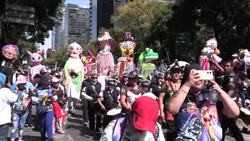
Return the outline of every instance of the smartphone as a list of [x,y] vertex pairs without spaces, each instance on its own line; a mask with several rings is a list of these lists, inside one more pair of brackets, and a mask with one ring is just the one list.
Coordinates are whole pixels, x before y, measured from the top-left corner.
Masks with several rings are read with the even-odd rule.
[[198,71],[200,78],[200,80],[213,80],[214,78],[213,71],[211,70],[196,70],[197,73]]

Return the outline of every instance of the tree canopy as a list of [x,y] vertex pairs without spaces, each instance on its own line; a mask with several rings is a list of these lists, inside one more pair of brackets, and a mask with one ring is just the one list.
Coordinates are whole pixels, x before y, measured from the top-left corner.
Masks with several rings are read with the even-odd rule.
[[[0,38],[1,36],[1,45],[9,43],[13,43],[16,44],[20,39],[35,43],[35,42],[44,44],[44,39],[49,36],[48,31],[52,29],[54,25],[59,21],[56,20],[61,18],[63,8],[64,0],[31,0],[2,0],[0,4],[0,18],[2,22],[0,22],[1,33]],[[22,6],[28,7],[34,9],[34,19],[33,17],[34,24],[27,24],[17,23],[11,22],[7,20],[6,9],[7,5]],[[20,13],[17,13],[16,17],[20,17]]]

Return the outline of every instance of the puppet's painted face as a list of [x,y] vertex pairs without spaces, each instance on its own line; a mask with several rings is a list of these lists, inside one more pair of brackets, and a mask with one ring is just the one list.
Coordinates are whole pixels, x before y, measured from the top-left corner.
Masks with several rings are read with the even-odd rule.
[[125,41],[120,43],[120,47],[122,54],[122,56],[130,56],[134,53],[134,49],[136,46],[135,42],[131,41]]
[[214,38],[209,39],[206,43],[206,47],[209,48],[206,50],[210,50],[208,52],[209,55],[211,53],[209,52],[216,53],[214,54],[218,55],[220,54],[220,50],[218,48],[218,43],[216,39]]
[[16,58],[19,54],[18,47],[16,45],[8,44],[9,45],[5,45],[2,49],[2,53],[4,57],[8,59],[12,59]]
[[39,52],[32,53],[28,51],[28,52],[30,56],[30,60],[31,58],[32,63],[36,63],[37,64],[42,63],[40,62],[44,59],[43,58],[41,54],[43,53]]
[[144,55],[145,61],[147,62],[155,60],[157,60],[159,56],[158,57],[158,53],[154,52],[152,49],[146,48],[145,51],[146,49],[146,53]]
[[69,47],[68,51],[70,55],[70,57],[75,58],[79,58],[80,56],[80,52],[81,54],[82,50],[81,46],[77,43],[73,43],[69,45]]

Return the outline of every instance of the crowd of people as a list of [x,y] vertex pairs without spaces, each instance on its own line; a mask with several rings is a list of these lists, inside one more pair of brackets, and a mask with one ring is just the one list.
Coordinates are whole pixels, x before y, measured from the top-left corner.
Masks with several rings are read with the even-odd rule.
[[[90,64],[94,57],[88,59],[85,65],[80,58],[82,51],[82,47],[76,43],[69,44],[69,58],[66,62],[63,70],[50,70],[41,64],[41,54],[37,53],[30,53],[32,58],[33,66],[28,71],[24,71],[18,67],[15,72],[10,61],[18,54],[18,48],[14,45],[7,45],[1,50],[5,59],[1,59],[0,76],[0,141],[6,141],[10,130],[10,141],[18,140],[23,141],[24,127],[34,127],[40,130],[41,139],[50,141],[54,140],[54,134],[65,134],[64,128],[67,123],[67,119],[76,115],[76,107],[78,103],[81,103],[83,126],[96,133],[101,133],[100,141],[138,140],[153,141],[175,140],[180,141],[184,141],[188,140],[195,141],[217,141],[224,140],[226,135],[230,133],[238,141],[244,141],[242,133],[249,133],[248,129],[250,112],[250,67],[248,67],[248,61],[243,59],[248,56],[240,52],[236,55],[232,55],[232,60],[223,60],[214,54],[208,54],[204,52],[218,49],[212,48],[217,41],[214,39],[209,40],[206,49],[203,49],[200,64],[190,64],[186,62],[175,60],[173,64],[168,65],[162,61],[156,66],[154,60],[158,59],[158,54],[151,49],[147,49],[140,55],[141,60],[140,64],[134,64],[131,50],[135,48],[134,40],[130,33],[126,33],[124,41],[121,45],[124,50],[124,56],[118,59],[117,73],[112,73],[115,64],[107,60],[112,61],[112,53],[109,52],[110,46],[107,45],[111,40],[109,36],[102,39],[103,45],[103,49],[98,55],[100,62]],[[236,123],[238,119],[244,124],[241,130]],[[92,69],[93,66],[99,66],[99,69]],[[31,117],[34,113],[33,106],[35,107],[35,117]]]
[[[103,133],[100,140],[184,140],[206,140],[210,139],[217,140],[223,140],[229,131],[237,141],[244,140],[241,132],[247,133],[249,132],[247,127],[248,123],[240,130],[236,123],[237,117],[246,120],[250,117],[246,113],[240,112],[239,108],[246,107],[247,109],[249,98],[249,68],[246,72],[235,69],[233,61],[225,61],[221,67],[223,72],[216,72],[214,80],[201,80],[198,71],[203,69],[197,64],[188,65],[184,68],[180,67],[177,62],[170,68],[161,68],[166,66],[158,66],[156,71],[152,75],[152,80],[146,80],[136,71],[129,72],[124,72],[120,81],[116,76],[106,78],[104,91],[102,85],[98,80],[99,74],[95,72],[91,73],[88,78],[84,80],[82,84],[81,97],[83,116],[83,126],[89,127],[90,130]],[[9,126],[11,129],[11,141],[17,138],[21,141],[23,134],[23,128],[26,126],[36,126],[40,131],[43,140],[53,140],[53,134],[58,133],[64,134],[64,127],[68,116],[74,116],[75,112],[66,110],[69,108],[67,95],[62,84],[62,76],[59,72],[53,71],[51,73],[43,72],[37,76],[36,84],[29,82],[27,78],[27,74],[20,72],[16,76],[16,80],[10,87],[7,82],[4,74],[0,74],[0,82],[1,86],[0,93],[1,109],[0,116],[3,117],[0,121],[1,125],[1,140],[7,137]],[[36,106],[36,118],[32,119],[31,115],[32,104]],[[163,128],[168,130],[163,132]],[[167,70],[164,72],[159,70]]]

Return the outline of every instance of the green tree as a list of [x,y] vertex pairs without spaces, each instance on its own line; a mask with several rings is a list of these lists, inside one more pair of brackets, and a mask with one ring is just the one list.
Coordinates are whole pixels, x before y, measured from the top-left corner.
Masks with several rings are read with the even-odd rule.
[[152,25],[152,22],[154,19],[153,11],[155,3],[153,0],[135,0],[125,5],[120,7],[118,10],[119,14],[115,17],[114,16],[114,20],[118,21],[122,23],[122,29],[123,31],[132,32],[135,37],[136,42],[137,44],[137,48],[138,52],[140,52],[144,49],[146,40],[150,34],[150,30]]
[[61,47],[57,50],[55,52],[54,51],[52,55],[45,60],[45,64],[49,65],[50,66],[54,66],[57,62],[57,67],[62,68],[63,68],[65,63],[68,58],[68,54],[66,45],[65,47]]
[[[41,0],[37,1],[31,0],[2,0],[0,4],[0,17],[2,22],[0,22],[0,27],[2,30],[0,37],[2,37],[1,44],[12,43],[16,44],[17,43],[19,39],[27,40],[34,43],[36,42],[44,44],[44,39],[49,36],[48,31],[52,29],[56,22],[58,22],[57,19],[61,19],[64,1],[65,0]],[[35,9],[34,18],[34,25],[29,25],[13,23],[9,22],[5,20],[5,9],[7,4],[32,7]]]

